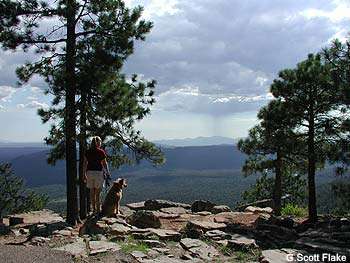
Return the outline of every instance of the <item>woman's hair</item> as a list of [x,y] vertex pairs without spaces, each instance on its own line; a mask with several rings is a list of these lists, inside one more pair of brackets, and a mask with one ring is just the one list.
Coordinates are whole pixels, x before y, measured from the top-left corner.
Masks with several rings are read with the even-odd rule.
[[97,149],[98,145],[98,142],[102,142],[101,138],[98,136],[94,136],[92,139],[91,144],[91,148],[93,149]]

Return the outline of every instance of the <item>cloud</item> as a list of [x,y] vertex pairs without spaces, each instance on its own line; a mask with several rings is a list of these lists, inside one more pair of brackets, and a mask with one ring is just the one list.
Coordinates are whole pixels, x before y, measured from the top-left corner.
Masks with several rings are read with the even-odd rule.
[[242,112],[255,111],[268,102],[272,98],[271,94],[252,96],[244,96],[232,94],[221,95],[209,94],[202,94],[198,87],[185,86],[185,87],[171,89],[159,95],[156,100],[157,102],[153,110],[172,111],[185,112],[214,115],[229,115]]
[[6,102],[9,101],[9,100],[16,91],[16,89],[10,86],[0,86],[0,101]]
[[17,103],[17,108],[22,109],[27,108],[36,109],[43,108],[45,109],[49,107],[49,105],[45,104],[47,103],[37,101],[35,100],[32,101],[28,103],[22,104],[24,103],[18,104]]
[[[253,110],[269,100],[269,85],[277,75],[278,71],[288,67],[293,67],[301,60],[306,58],[308,53],[318,51],[328,43],[330,39],[338,35],[343,35],[347,28],[343,21],[349,22],[349,14],[341,11],[345,1],[314,0],[308,1],[285,0],[279,4],[274,1],[257,1],[219,0],[215,1],[203,0],[178,0],[173,3],[174,12],[166,12],[162,14],[153,14],[154,28],[146,41],[136,45],[135,54],[131,56],[125,68],[126,73],[141,73],[148,79],[153,78],[158,81],[156,92],[158,98],[157,107],[169,110],[193,111],[209,114],[227,114],[240,111]],[[147,12],[152,13],[152,3],[157,1],[144,1]],[[308,15],[309,10],[318,10],[317,15]],[[249,98],[244,101],[237,98]],[[192,87],[190,93],[186,88]]]

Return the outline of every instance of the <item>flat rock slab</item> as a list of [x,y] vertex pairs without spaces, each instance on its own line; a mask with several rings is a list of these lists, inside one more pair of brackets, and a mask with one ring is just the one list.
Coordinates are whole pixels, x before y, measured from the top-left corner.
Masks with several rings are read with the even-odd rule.
[[[265,263],[283,263],[292,262],[287,260],[287,255],[291,255],[291,254],[295,256],[297,253],[301,253],[299,251],[291,249],[272,249],[268,250],[263,250],[262,253],[262,258],[260,261],[260,262]],[[306,253],[303,253],[301,254],[306,255]]]
[[202,241],[197,239],[185,238],[180,240],[180,244],[184,249],[188,250],[191,254],[191,256],[207,261],[211,261],[215,258],[221,255],[220,254],[213,246],[208,245]]
[[178,241],[181,239],[181,235],[179,232],[171,230],[163,229],[149,229],[151,233],[157,236],[160,240],[167,241]]
[[231,235],[223,231],[219,230],[210,230],[205,233],[205,236],[209,238],[214,240],[231,239]]
[[264,213],[271,214],[273,211],[274,210],[270,207],[261,208],[259,207],[249,206],[243,211],[247,212],[256,213]]
[[260,216],[261,215],[252,213],[244,212],[225,212],[214,215],[208,217],[217,223],[225,223],[228,227],[229,225],[233,226],[237,225],[238,226],[248,228],[255,228],[260,217]]
[[136,203],[131,203],[126,205],[126,207],[127,207],[133,210],[144,210],[145,208],[145,202],[138,202]]
[[223,212],[231,212],[231,211],[230,207],[229,207],[225,205],[216,205],[218,206],[214,206],[211,210],[212,213],[215,214]]
[[156,200],[149,200],[145,201],[144,205],[146,210],[159,210],[163,208],[174,207],[182,207],[186,209],[189,209],[191,206],[189,204],[174,202],[166,200],[154,199]]
[[227,226],[226,225],[225,223],[217,223],[210,221],[206,221],[192,220],[188,222],[187,226],[190,228],[201,229],[206,231],[210,230],[219,229],[223,229]]
[[65,245],[61,247],[55,248],[54,249],[54,250],[63,251],[67,253],[68,253],[74,257],[83,257],[87,256],[87,253],[86,244],[83,239],[78,239],[76,242]]
[[117,251],[121,249],[119,245],[113,242],[103,241],[90,241],[89,244],[90,255],[95,255],[99,253],[103,253],[109,251],[113,251],[111,252]]
[[179,218],[180,216],[180,214],[167,213],[158,211],[154,211],[151,213],[154,213],[152,214],[158,218],[171,219]]
[[145,263],[179,263],[183,262],[190,263],[199,263],[203,262],[202,260],[198,259],[187,260],[183,260],[178,258],[175,258],[167,256],[162,256],[152,259],[144,259],[140,262]]
[[44,209],[39,211],[34,211],[26,213],[12,215],[8,217],[10,226],[21,224],[46,224],[60,222],[64,222],[64,219],[59,214],[52,212],[54,211]]
[[251,249],[258,248],[258,247],[255,240],[251,238],[246,237],[238,234],[233,234],[230,241],[229,239],[228,242],[227,247],[231,248],[235,250],[245,251],[249,251]]
[[188,210],[184,209],[186,208],[180,207],[167,207],[169,208],[164,208],[160,209],[161,212],[171,214],[177,214],[179,215],[188,213]]
[[114,235],[125,235],[129,233],[131,229],[131,227],[127,226],[126,226],[123,224],[118,223],[114,223],[114,224],[110,226],[110,229],[108,233]]

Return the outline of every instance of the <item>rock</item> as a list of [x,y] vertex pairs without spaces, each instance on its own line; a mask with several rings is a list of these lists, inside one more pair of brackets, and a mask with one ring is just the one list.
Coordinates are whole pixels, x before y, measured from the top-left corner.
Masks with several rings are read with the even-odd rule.
[[296,231],[295,230],[280,226],[269,224],[260,224],[257,226],[257,230],[259,231],[263,230],[264,231],[269,231],[271,237],[272,236],[280,240],[290,241],[295,240],[298,238],[298,235]]
[[246,212],[257,213],[264,213],[271,214],[273,211],[274,210],[270,207],[261,208],[259,207],[248,206],[244,211]]
[[164,254],[168,254],[170,250],[169,248],[156,248],[156,247],[152,249],[160,253]]
[[[298,252],[299,253],[297,250],[287,249],[270,249],[268,250],[264,250],[262,251],[262,255],[260,261],[262,263],[285,263],[294,261],[292,260],[288,261],[287,258],[288,255],[294,255],[294,258]],[[304,255],[307,255],[303,253],[301,253]]]
[[244,211],[248,206],[259,207],[263,208],[266,207],[273,207],[273,200],[271,199],[263,199],[265,200],[261,200],[251,203],[236,207],[235,210],[238,211]]
[[93,229],[90,230],[90,234],[106,234],[109,230],[109,226],[103,221],[98,221],[93,228]]
[[179,241],[181,238],[181,234],[178,232],[172,230],[160,229],[149,229],[151,233],[157,236],[160,240],[165,241]]
[[103,241],[89,241],[89,248],[90,252],[89,255],[94,255],[105,252],[110,251],[114,252],[119,250],[121,249],[119,245],[113,242]]
[[180,244],[182,247],[190,252],[192,257],[193,256],[199,258],[206,261],[212,262],[214,258],[218,257],[221,254],[212,246],[208,245],[202,241],[197,239],[183,238],[185,239],[181,239]]
[[224,229],[226,226],[226,224],[222,223],[217,223],[210,221],[204,221],[194,220],[190,220],[187,224],[187,228],[190,229],[200,229],[204,231],[219,229]]
[[202,261],[197,259],[189,260],[184,260],[176,258],[174,258],[169,255],[167,256],[164,255],[153,259],[144,259],[143,258],[142,263],[183,263],[181,262],[188,263],[200,263],[204,261]]
[[50,241],[50,238],[40,237],[33,237],[30,241],[31,245],[40,245],[45,244],[45,243]]
[[135,259],[140,262],[140,260],[145,259],[143,258],[147,258],[147,255],[140,251],[134,251],[129,254]]
[[119,223],[114,223],[114,224],[110,226],[110,229],[108,233],[112,235],[125,235],[129,233],[131,229],[132,228]]
[[295,224],[294,220],[292,218],[288,217],[278,217],[273,219],[274,224],[284,227],[289,228],[293,228]]
[[177,215],[185,214],[189,211],[182,207],[166,207],[168,208],[164,208],[160,209],[161,212],[171,214],[179,214]]
[[[328,239],[315,239],[305,238],[301,238],[295,241],[295,243],[297,248],[308,250],[312,251],[316,253],[330,253],[334,254],[336,253],[344,255],[347,255],[347,257],[350,257],[350,248],[337,246],[338,242],[334,240]],[[341,244],[347,246],[349,242]]]
[[213,214],[217,214],[223,212],[231,212],[231,211],[230,207],[223,205],[217,205],[219,206],[214,206],[211,210],[211,211]]
[[54,211],[44,209],[39,211],[34,211],[26,213],[11,215],[7,218],[9,218],[9,225],[12,226],[20,224],[49,224],[57,222],[64,222],[64,219],[59,214],[52,212]]
[[148,247],[157,248],[165,248],[166,246],[166,244],[162,242],[155,240],[142,240],[142,243],[146,244]]
[[191,211],[194,212],[211,211],[216,204],[213,203],[209,201],[199,200],[198,200],[194,202],[191,207]]
[[57,230],[53,232],[54,235],[61,236],[65,236],[65,237],[73,235],[71,234],[73,233],[69,230]]
[[154,211],[152,212],[156,217],[166,219],[172,219],[179,218],[180,216],[180,214],[172,214],[158,211]]
[[151,211],[147,211],[141,210],[142,211],[137,211],[132,215],[129,218],[128,216],[128,221],[130,224],[139,228],[159,228],[161,225],[161,223],[158,217],[155,216]]
[[120,209],[121,214],[127,217],[131,216],[134,212],[135,211],[126,206],[120,206],[119,211]]
[[133,210],[145,210],[145,202],[139,202],[135,203],[131,203],[126,205],[126,207],[127,207]]
[[226,233],[227,232],[224,232],[220,230],[210,230],[205,233],[205,236],[210,239],[215,240],[231,239],[231,235]]
[[145,210],[159,210],[163,208],[176,207],[181,207],[186,209],[190,208],[190,204],[178,203],[166,200],[162,200],[156,199],[158,200],[149,200],[145,201],[144,206],[145,206]]
[[106,224],[111,225],[117,222],[118,220],[117,218],[111,217],[104,217],[100,219],[106,223]]
[[54,250],[64,251],[68,253],[74,257],[80,257],[87,256],[86,244],[85,243],[83,239],[78,239],[76,242],[68,244],[58,248],[54,248]]
[[206,216],[213,214],[212,213],[208,211],[200,211],[202,212],[198,212],[194,213],[195,215]]
[[233,234],[231,240],[228,240],[228,242],[227,247],[234,250],[244,251],[248,251],[255,248],[259,248],[258,247],[255,240],[251,238],[246,237],[238,234]]

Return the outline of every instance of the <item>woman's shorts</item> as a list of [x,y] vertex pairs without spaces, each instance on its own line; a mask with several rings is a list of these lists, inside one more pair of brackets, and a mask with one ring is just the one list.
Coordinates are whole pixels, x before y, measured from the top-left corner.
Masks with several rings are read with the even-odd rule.
[[88,170],[87,173],[87,188],[91,189],[94,188],[102,188],[104,180],[104,178],[103,171],[92,171]]

